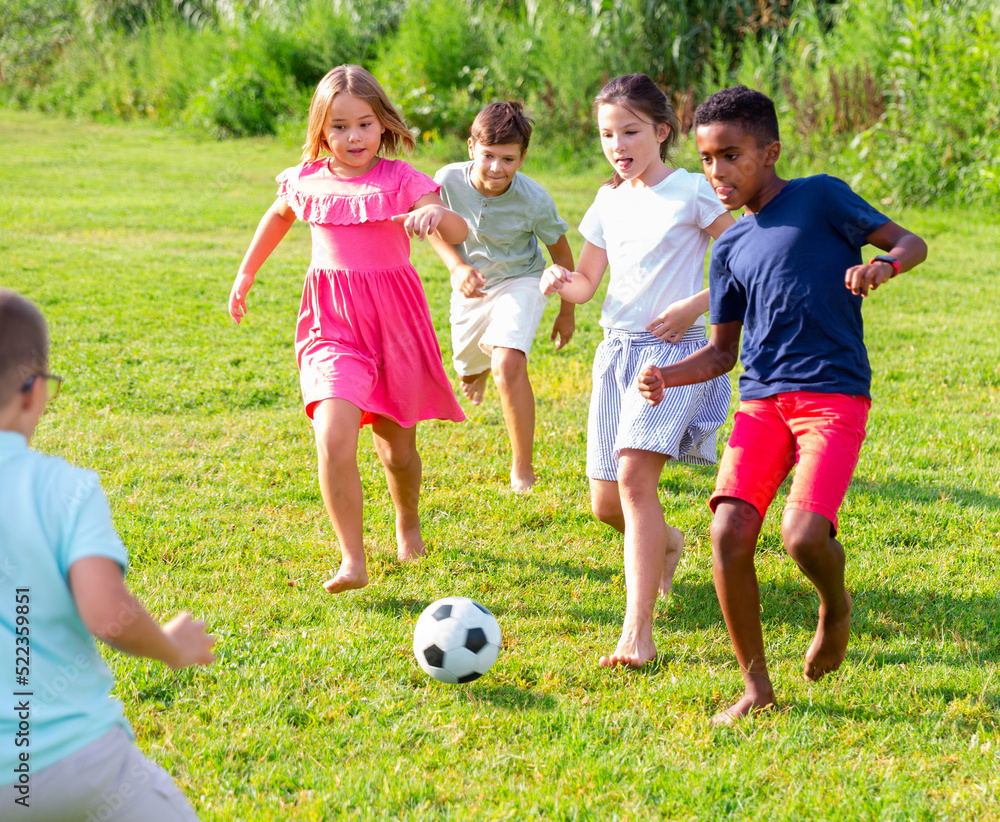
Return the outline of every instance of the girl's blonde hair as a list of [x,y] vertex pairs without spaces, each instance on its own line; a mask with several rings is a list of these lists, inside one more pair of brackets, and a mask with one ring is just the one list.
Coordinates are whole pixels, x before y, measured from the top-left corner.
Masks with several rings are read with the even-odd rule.
[[[672,108],[666,95],[647,75],[640,73],[618,77],[610,81],[594,99],[594,114],[603,105],[616,105],[621,106],[655,127],[662,123],[669,127],[669,135],[660,145],[659,154],[662,161],[667,162],[671,149],[677,141],[680,126],[679,119]],[[624,180],[616,171],[607,183],[616,189]]]
[[380,155],[393,154],[402,148],[410,152],[414,147],[415,140],[374,76],[361,66],[346,64],[337,67],[328,72],[317,85],[310,105],[306,140],[303,146],[302,161],[311,161],[319,158],[324,152],[331,153],[326,137],[326,126],[331,105],[337,94],[345,93],[363,100],[370,105],[381,124],[385,128],[378,151]]

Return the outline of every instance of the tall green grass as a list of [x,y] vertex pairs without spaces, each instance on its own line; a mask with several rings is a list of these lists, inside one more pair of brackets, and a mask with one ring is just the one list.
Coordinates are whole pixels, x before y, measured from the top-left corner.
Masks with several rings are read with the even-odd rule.
[[[379,464],[367,436],[360,449],[372,583],[365,591],[330,598],[319,586],[338,558],[317,486],[311,431],[300,406],[291,344],[300,287],[309,254],[307,229],[297,225],[262,271],[243,327],[229,321],[224,305],[238,262],[274,190],[273,175],[299,158],[293,141],[199,142],[147,126],[75,125],[59,119],[0,111],[5,150],[0,158],[0,282],[36,300],[52,323],[52,370],[67,377],[63,392],[44,419],[33,445],[99,471],[132,561],[129,582],[157,615],[187,608],[206,617],[220,640],[213,667],[174,674],[159,665],[107,652],[141,747],[170,770],[205,820],[459,819],[882,820],[997,820],[1000,758],[1000,373],[992,331],[998,326],[1000,220],[977,210],[905,209],[891,216],[928,239],[929,261],[872,295],[865,304],[867,340],[875,374],[871,429],[840,520],[856,614],[844,668],[817,685],[801,681],[802,657],[815,629],[816,596],[780,547],[777,515],[767,517],[758,556],[764,630],[781,709],[728,730],[711,729],[706,719],[740,694],[741,682],[711,584],[708,506],[715,470],[674,465],[659,486],[668,520],[684,529],[688,545],[671,598],[658,604],[654,625],[659,661],[639,672],[599,670],[595,661],[616,642],[625,603],[620,538],[590,517],[583,467],[590,363],[599,336],[597,303],[579,308],[577,337],[559,354],[540,336],[530,362],[538,406],[537,487],[526,497],[507,492],[507,441],[495,392],[461,424],[421,424],[427,561],[403,568],[394,559],[392,513]],[[469,687],[442,686],[422,674],[409,650],[416,615],[433,599],[450,594],[472,595],[497,613],[505,643],[494,670]],[[524,171],[547,186],[574,227],[606,173],[541,164],[530,153]],[[428,247],[413,247],[447,360],[447,277]]]

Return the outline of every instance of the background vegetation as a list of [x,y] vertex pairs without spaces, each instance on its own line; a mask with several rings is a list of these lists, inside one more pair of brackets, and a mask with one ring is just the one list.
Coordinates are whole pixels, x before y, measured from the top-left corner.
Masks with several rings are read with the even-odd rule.
[[[369,436],[362,437],[361,459],[372,584],[363,591],[330,598],[319,586],[339,561],[318,489],[313,441],[299,398],[292,341],[302,277],[309,260],[309,229],[297,224],[261,273],[242,327],[231,323],[224,308],[233,276],[260,215],[273,199],[275,171],[297,162],[296,146],[272,138],[209,143],[148,125],[67,124],[62,118],[0,110],[0,285],[15,288],[41,305],[52,325],[52,370],[67,379],[32,445],[99,471],[131,558],[129,582],[157,615],[185,608],[205,616],[218,637],[219,660],[208,668],[174,674],[161,665],[107,652],[141,747],[172,772],[206,822],[298,820],[583,820],[991,822],[1000,819],[1000,383],[994,330],[1000,325],[1000,218],[975,209],[907,208],[891,215],[929,240],[929,260],[865,301],[866,335],[875,375],[869,435],[840,519],[856,613],[844,668],[817,685],[801,681],[802,658],[816,626],[816,595],[781,549],[777,512],[765,522],[758,560],[766,643],[781,709],[730,730],[711,729],[706,720],[740,694],[741,682],[711,583],[708,505],[715,469],[675,465],[664,472],[659,488],[668,518],[684,530],[688,546],[672,594],[655,612],[659,661],[639,672],[599,670],[595,661],[616,642],[625,601],[620,537],[590,516],[584,470],[586,413],[600,298],[578,309],[578,336],[556,354],[541,333],[531,358],[538,413],[538,486],[526,497],[508,493],[506,436],[495,392],[461,424],[427,423],[418,429],[425,472],[422,511],[429,558],[405,569],[394,560],[392,510]],[[473,596],[496,612],[504,634],[503,652],[489,675],[467,687],[443,686],[422,674],[411,654],[412,629],[427,603],[450,593]],[[569,171],[529,157],[524,169],[550,189],[571,226],[577,226],[606,170]],[[447,361],[447,274],[428,247],[413,245]],[[426,172],[436,167],[421,153],[415,160]]]
[[667,90],[686,124],[700,99],[723,85],[744,81],[773,95],[779,104],[786,154],[795,158],[795,170],[825,170],[842,176],[868,197],[886,204],[995,203],[1000,195],[1000,4],[987,0],[501,0],[0,0],[0,100],[12,106],[61,112],[78,119],[149,120],[218,137],[278,134],[301,141],[303,119],[314,83],[332,66],[347,61],[363,63],[376,74],[426,142],[462,136],[483,103],[502,97],[524,98],[538,123],[538,145],[560,163],[589,161],[592,120],[589,101],[611,75],[645,70]]

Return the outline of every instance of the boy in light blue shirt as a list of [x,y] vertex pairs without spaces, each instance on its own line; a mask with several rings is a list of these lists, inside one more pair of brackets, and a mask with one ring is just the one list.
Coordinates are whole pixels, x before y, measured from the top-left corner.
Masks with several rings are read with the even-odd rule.
[[48,373],[48,334],[43,316],[32,304],[9,289],[0,289],[0,645],[4,652],[0,688],[7,699],[13,699],[14,711],[0,714],[0,817],[21,820],[192,820],[198,818],[167,772],[146,758],[136,746],[121,703],[109,696],[115,681],[93,639],[94,635],[125,653],[161,660],[175,669],[212,662],[214,638],[185,611],[161,627],[123,585],[128,553],[114,529],[109,507],[96,474],[29,449],[29,441],[49,401],[58,393],[61,379]]
[[[485,107],[474,120],[469,141],[470,161],[448,164],[435,175],[445,205],[463,216],[470,227],[467,241],[456,247],[432,236],[430,241],[451,273],[452,291],[450,316],[454,367],[459,375],[463,394],[475,405],[481,404],[491,371],[498,390],[512,450],[510,478],[513,491],[524,492],[534,485],[533,452],[535,405],[526,362],[546,304],[538,286],[545,262],[538,244],[545,244],[553,263],[573,267],[573,255],[565,235],[567,227],[552,198],[543,187],[520,172],[533,128],[518,102],[496,102]],[[550,337],[558,350],[568,342],[575,329],[575,306],[562,300]]]

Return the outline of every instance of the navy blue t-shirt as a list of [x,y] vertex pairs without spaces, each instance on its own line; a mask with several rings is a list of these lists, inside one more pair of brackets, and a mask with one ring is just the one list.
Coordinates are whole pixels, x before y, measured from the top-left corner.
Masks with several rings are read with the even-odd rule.
[[869,234],[889,220],[852,191],[846,183],[828,174],[789,180],[782,190],[756,214],[744,214],[713,245],[710,266],[710,320],[712,324],[739,321],[744,323],[741,355],[744,371],[739,380],[741,399],[759,399],[790,390],[870,396],[871,371],[863,339],[862,296],[852,294],[844,285],[846,269],[862,262],[861,251]]

